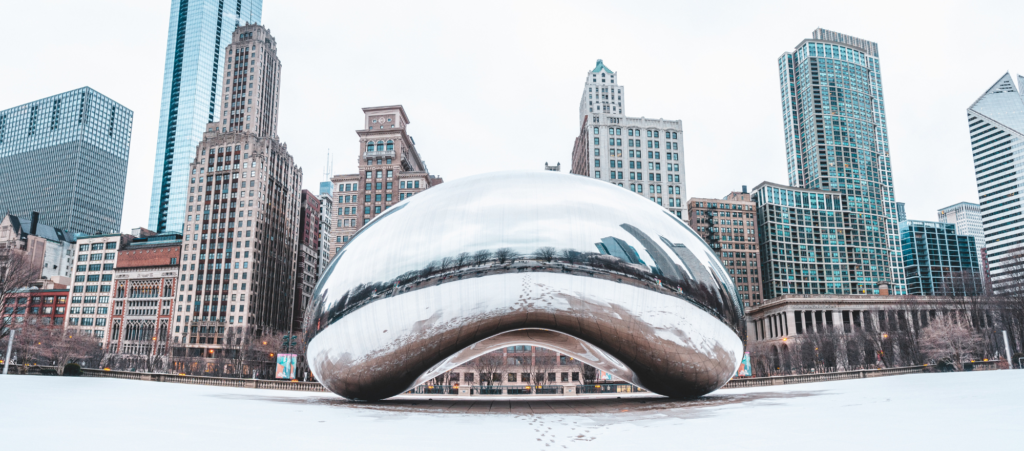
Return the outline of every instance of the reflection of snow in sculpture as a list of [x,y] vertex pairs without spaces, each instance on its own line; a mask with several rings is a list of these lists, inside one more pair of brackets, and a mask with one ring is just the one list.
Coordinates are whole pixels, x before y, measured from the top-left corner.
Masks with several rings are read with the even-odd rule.
[[317,287],[306,320],[307,356],[315,376],[329,389],[347,398],[371,400],[392,396],[479,355],[508,345],[533,344],[545,346],[581,359],[598,368],[658,393],[681,397],[699,396],[719,388],[734,373],[741,356],[742,311],[734,286],[706,244],[683,223],[662,208],[624,189],[582,177],[550,172],[524,173],[511,172],[484,175],[450,182],[395,205],[360,231],[334,260]]

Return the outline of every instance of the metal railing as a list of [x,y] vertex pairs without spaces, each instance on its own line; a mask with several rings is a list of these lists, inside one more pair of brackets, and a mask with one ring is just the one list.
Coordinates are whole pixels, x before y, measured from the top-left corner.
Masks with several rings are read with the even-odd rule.
[[[930,371],[935,366],[923,365],[918,366],[860,370],[840,372],[832,372],[811,374],[745,378],[735,378],[729,381],[723,388],[740,388],[755,387],[833,381],[900,375],[922,373]],[[981,361],[970,363],[970,370],[976,371],[993,370],[998,368],[999,361]]]
[[[82,375],[86,377],[99,377],[226,387],[321,392],[328,391],[318,382],[305,382],[281,380],[248,379],[121,371],[82,368]],[[599,384],[569,386],[571,390],[562,385],[533,386],[507,385],[475,386],[421,385],[409,390],[406,394],[458,395],[459,389],[469,389],[469,395],[524,395],[533,394],[556,395],[585,394],[639,393],[647,390],[625,383]],[[859,379],[921,373],[935,371],[935,366],[921,365],[919,366],[782,376],[745,378],[733,378],[721,388],[742,388]],[[11,365],[13,374],[56,374],[56,368],[51,366],[23,365]],[[995,370],[1006,363],[1002,360],[972,362],[964,365],[968,371],[980,371]]]

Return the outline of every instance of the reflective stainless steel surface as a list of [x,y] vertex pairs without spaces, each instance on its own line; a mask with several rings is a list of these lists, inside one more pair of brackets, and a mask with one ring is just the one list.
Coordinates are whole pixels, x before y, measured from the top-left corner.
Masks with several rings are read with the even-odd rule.
[[646,198],[608,183],[574,175],[543,171],[491,173],[448,182],[399,203],[364,227],[335,259],[319,283],[306,318],[307,357],[315,376],[329,389],[349,399],[375,400],[397,395],[418,383],[493,349],[514,344],[534,344],[571,355],[651,391],[673,397],[697,397],[723,386],[738,366],[743,347],[740,337],[744,313],[730,278],[709,247],[680,220]]

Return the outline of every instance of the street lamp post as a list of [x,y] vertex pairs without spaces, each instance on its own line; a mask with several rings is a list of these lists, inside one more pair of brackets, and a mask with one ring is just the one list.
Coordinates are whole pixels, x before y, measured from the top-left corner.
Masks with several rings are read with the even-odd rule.
[[16,329],[11,329],[10,331],[8,344],[4,362],[3,375],[8,375],[8,370],[10,359],[13,341],[15,335]]

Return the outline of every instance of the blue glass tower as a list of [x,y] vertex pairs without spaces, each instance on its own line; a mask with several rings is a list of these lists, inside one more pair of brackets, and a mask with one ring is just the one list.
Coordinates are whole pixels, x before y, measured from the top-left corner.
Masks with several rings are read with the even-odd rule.
[[71,232],[94,234],[120,230],[133,116],[132,111],[90,88],[85,87],[5,110],[0,111],[0,215],[29,216],[38,211],[40,222]]
[[[851,214],[850,225],[853,235],[846,238],[846,246],[829,247],[828,252],[841,253],[853,266],[849,275],[855,295],[877,293],[877,283],[889,281],[893,294],[907,294],[899,234],[897,206],[894,197],[885,111],[877,43],[819,28],[791,52],[784,53],[778,60],[784,117],[789,181],[792,186],[843,193]],[[831,270],[823,265],[819,270]],[[803,246],[817,243],[798,243]]]
[[926,221],[908,220],[899,223],[905,265],[908,294],[915,295],[942,296],[971,296],[984,293],[983,275],[978,256],[975,238],[971,236],[956,234],[956,224]]
[[233,32],[238,25],[261,22],[262,0],[172,0],[166,57],[159,131],[150,206],[149,228],[161,232],[170,231],[181,232],[185,213],[189,166],[208,123],[218,120],[220,112],[218,98],[224,78],[225,47],[231,42]]

